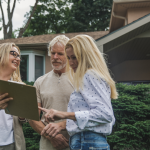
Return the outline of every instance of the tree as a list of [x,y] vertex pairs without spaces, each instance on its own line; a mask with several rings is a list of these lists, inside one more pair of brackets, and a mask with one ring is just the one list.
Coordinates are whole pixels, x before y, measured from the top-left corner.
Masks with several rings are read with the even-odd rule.
[[[105,30],[109,25],[111,10],[112,4],[112,0],[52,0],[54,1],[46,0],[42,0],[42,5],[38,5],[36,12],[31,20],[30,24],[28,28],[24,34],[24,36],[36,35],[52,33],[63,33],[76,32],[97,31]],[[26,14],[27,18],[28,14]]]
[[[36,35],[52,33],[61,33],[65,32],[68,18],[67,17],[70,12],[70,8],[69,7],[70,5],[69,0],[41,0],[41,5],[38,5],[35,13],[31,20],[31,21],[25,33],[24,32],[24,36]],[[29,13],[26,13],[25,17],[28,18]]]
[[67,31],[65,32],[79,32],[96,31],[103,31],[108,27],[109,27],[110,18],[112,5],[112,0],[72,0],[73,3],[72,8],[70,14],[71,16],[67,26]]
[[[16,0],[13,0],[13,5],[11,10],[10,6],[11,0],[7,0],[7,1],[0,0],[0,8],[2,16],[2,23],[3,29],[4,39],[7,39],[12,37],[12,31],[13,33],[12,28],[12,24],[13,26],[12,20],[13,16],[16,3]],[[24,27],[22,28],[20,28],[19,35],[18,37],[22,37],[23,34],[27,28],[31,20],[31,18],[33,15],[35,11],[37,6],[38,0],[36,0],[35,3],[34,7],[33,8],[31,14],[30,12],[30,16],[27,21]],[[3,9],[2,2],[6,2],[7,4],[7,11],[8,23],[5,22],[4,12]],[[17,0],[19,1],[21,0]]]

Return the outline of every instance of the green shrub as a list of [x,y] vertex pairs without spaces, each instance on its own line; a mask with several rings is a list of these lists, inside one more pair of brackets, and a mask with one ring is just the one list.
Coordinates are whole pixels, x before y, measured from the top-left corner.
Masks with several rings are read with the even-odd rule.
[[34,84],[34,82],[31,82],[23,81],[25,84],[33,86]]
[[[40,135],[33,130],[29,124],[30,123],[25,123],[27,124],[23,124],[23,130],[25,138],[26,144],[26,149],[29,150],[39,150],[39,147]],[[25,84],[33,86],[34,82],[28,82],[24,81]]]
[[26,149],[29,150],[39,150],[39,147],[40,135],[33,130],[30,126],[29,123],[25,123],[27,124],[23,124],[23,130],[25,138],[26,144]]
[[140,150],[150,150],[150,99],[150,85],[143,84],[133,85],[117,84],[117,88],[119,93],[119,98],[116,100],[112,100],[112,104],[116,120],[115,125],[114,125],[112,134],[108,137],[108,141],[112,150],[132,149],[135,150],[135,149]]

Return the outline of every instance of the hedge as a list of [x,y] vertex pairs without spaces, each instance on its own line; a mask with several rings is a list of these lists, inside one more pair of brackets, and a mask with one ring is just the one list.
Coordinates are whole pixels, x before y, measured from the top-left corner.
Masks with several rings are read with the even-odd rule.
[[[33,130],[30,126],[29,123],[25,123],[27,124],[23,124],[23,130],[25,138],[26,144],[26,150],[39,150],[39,147],[40,135]],[[28,86],[29,85],[33,86],[34,82],[28,82],[24,81],[24,84],[25,82]]]
[[132,149],[135,150],[150,150],[150,85],[143,84],[139,84],[135,86],[133,85],[117,84],[117,88],[119,93],[119,98],[116,100],[112,100],[112,103],[115,116],[116,120],[115,126],[114,126],[112,134],[108,137],[108,141],[112,150]]
[[[112,100],[112,104],[116,121],[111,135],[107,136],[108,142],[111,148],[111,150],[150,150],[150,85],[147,84],[129,85],[119,83],[119,84],[116,85],[119,93],[119,98],[116,100]],[[27,150],[37,150],[39,149],[39,145],[40,135],[39,135],[32,129],[28,123],[27,123],[23,125],[23,129],[25,137],[26,142]],[[27,84],[32,85],[33,85],[33,81],[32,83],[28,82],[26,82]]]

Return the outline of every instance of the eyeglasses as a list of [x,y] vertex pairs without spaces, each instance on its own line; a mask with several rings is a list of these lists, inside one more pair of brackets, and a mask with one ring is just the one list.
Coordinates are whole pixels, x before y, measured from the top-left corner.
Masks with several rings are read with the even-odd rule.
[[10,54],[14,56],[16,59],[18,56],[21,61],[21,55],[20,55],[15,51],[10,51]]

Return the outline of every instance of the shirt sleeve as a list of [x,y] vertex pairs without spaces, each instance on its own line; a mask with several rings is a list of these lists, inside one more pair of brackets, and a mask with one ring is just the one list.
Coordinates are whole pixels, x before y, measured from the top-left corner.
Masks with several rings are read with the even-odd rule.
[[38,82],[38,81],[39,80],[35,81],[34,86],[36,89],[37,101],[38,103],[42,103],[40,93],[40,86]]
[[83,111],[79,111],[75,112],[76,122],[76,123],[80,129],[82,129],[97,126],[101,124],[111,123],[113,120],[114,115],[113,112],[111,104],[110,92],[111,93],[109,85],[102,79],[92,72],[93,73],[86,73],[84,77],[84,81],[83,83],[84,85],[82,90],[80,90],[80,94],[81,94],[83,98],[86,102],[89,107],[89,110]]

